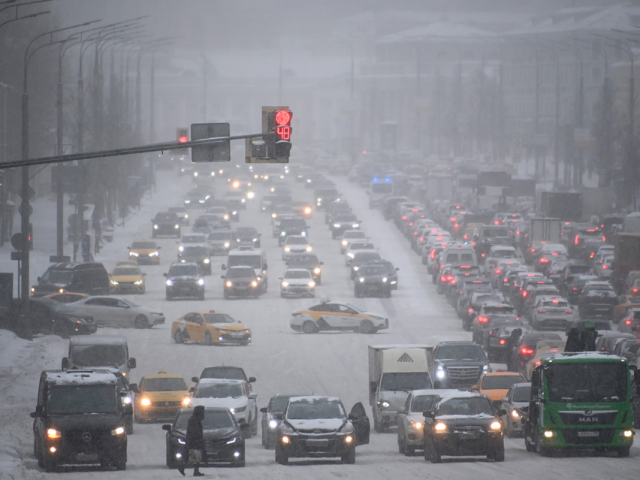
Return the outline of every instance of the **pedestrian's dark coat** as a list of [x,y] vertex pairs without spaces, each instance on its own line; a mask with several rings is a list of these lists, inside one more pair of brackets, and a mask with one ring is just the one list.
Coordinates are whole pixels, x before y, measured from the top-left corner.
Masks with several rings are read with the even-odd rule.
[[188,420],[186,441],[188,449],[199,450],[204,450],[204,441],[202,421],[205,415],[204,406],[195,406],[192,417]]

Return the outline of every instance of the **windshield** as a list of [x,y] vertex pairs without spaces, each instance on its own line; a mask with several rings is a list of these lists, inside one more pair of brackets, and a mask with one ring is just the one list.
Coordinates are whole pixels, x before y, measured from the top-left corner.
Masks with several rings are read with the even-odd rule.
[[546,374],[549,398],[553,402],[617,402],[625,400],[627,396],[627,368],[625,362],[584,362],[580,363],[555,363],[548,366],[549,370]]
[[255,277],[255,273],[253,269],[249,267],[244,268],[240,267],[235,267],[229,269],[226,276],[227,279],[242,278],[251,277]]
[[483,230],[483,235],[485,238],[506,237],[508,236],[508,230],[505,228],[489,228]]
[[314,255],[297,255],[292,257],[289,261],[289,265],[315,265],[319,264],[318,258]]
[[175,265],[170,268],[169,275],[172,276],[195,276],[199,275],[199,271],[197,265]]
[[131,246],[132,249],[153,249],[157,248],[155,243],[153,242],[133,242]]
[[248,266],[254,269],[262,269],[262,259],[260,255],[230,255],[228,258],[228,267],[239,266]]
[[[233,416],[227,411],[213,411],[205,409],[205,414],[204,419],[202,422],[203,430],[229,428],[234,426]],[[175,429],[177,430],[186,431],[189,419],[190,419],[193,413],[192,411],[183,411],[185,412],[180,412],[176,420]]]
[[156,223],[157,222],[168,221],[174,221],[176,217],[175,213],[158,213],[155,218]]
[[482,390],[502,389],[507,390],[514,384],[523,382],[523,378],[518,375],[499,375],[495,376],[485,376],[482,382]]
[[411,373],[386,373],[382,375],[380,386],[380,391],[407,391],[433,388],[428,374],[423,372],[413,372]]
[[199,384],[194,393],[194,398],[225,398],[232,397],[236,398],[244,395],[243,389],[241,384],[235,384],[222,383],[218,384]]
[[494,258],[516,258],[517,256],[516,252],[512,250],[497,250],[493,252],[491,256]]
[[184,391],[189,389],[183,378],[152,378],[150,379],[145,379],[142,388],[145,391],[149,392],[172,391]]
[[79,367],[90,367],[101,366],[118,367],[126,363],[126,350],[124,345],[102,345],[79,345],[73,346],[71,350],[72,364]]
[[236,235],[241,236],[249,236],[253,237],[257,236],[257,232],[255,228],[249,227],[240,227],[235,230]]
[[436,416],[455,415],[489,415],[493,416],[493,411],[490,403],[487,398],[475,397],[469,397],[467,398],[455,398],[446,401],[439,406],[437,411]]
[[185,247],[183,251],[183,256],[188,257],[208,257],[209,253],[207,248],[202,246],[192,246],[190,247]]
[[310,279],[311,275],[309,271],[305,270],[300,270],[302,271],[287,271],[285,274],[284,278],[289,279]]
[[247,380],[242,369],[238,367],[229,367],[219,366],[215,367],[205,368],[202,373],[200,378],[221,378],[228,379]]
[[298,236],[289,236],[284,244],[289,245],[304,245],[308,244],[308,240],[304,237]]
[[279,396],[275,398],[271,407],[271,411],[274,412],[283,412],[285,409],[288,403],[290,397],[288,396]]
[[375,248],[373,243],[363,242],[352,242],[349,247],[350,250],[374,249]]
[[71,284],[73,272],[64,270],[47,270],[42,276],[39,283],[48,284]]
[[84,385],[62,386],[55,386],[50,389],[47,405],[47,410],[49,414],[89,414],[118,413],[118,400],[116,385]]
[[236,323],[232,318],[224,314],[214,314],[208,313],[210,314],[204,314],[205,321],[210,324],[223,323],[231,324]]
[[389,194],[393,193],[393,184],[389,183],[374,183],[371,185],[371,189],[372,193],[377,194]]
[[366,238],[365,233],[363,232],[348,232],[343,235],[343,239],[353,239]]
[[451,360],[466,360],[481,361],[485,360],[484,350],[478,345],[452,345],[450,346],[443,346],[439,348],[437,353],[436,358],[442,360],[446,359]]
[[530,401],[531,393],[531,386],[524,386],[520,387],[517,387],[514,393],[513,397],[513,401],[516,402],[528,402]]
[[436,395],[420,395],[413,398],[411,406],[411,412],[424,412],[430,410],[433,401]]
[[117,268],[114,270],[112,275],[117,276],[124,276],[141,275],[142,273],[140,269],[138,268]]
[[291,420],[304,420],[327,419],[342,419],[346,417],[345,413],[339,401],[335,400],[330,400],[323,399],[319,400],[301,400],[290,403],[287,412],[287,418]]
[[231,232],[213,232],[209,234],[208,239],[209,241],[220,240],[228,240],[232,238],[231,236]]
[[359,262],[368,262],[376,260],[380,260],[381,258],[379,254],[370,252],[363,252],[356,254],[356,255],[354,259],[355,260]]
[[365,266],[360,269],[359,272],[360,275],[384,275],[386,271],[384,267],[376,265],[377,266]]

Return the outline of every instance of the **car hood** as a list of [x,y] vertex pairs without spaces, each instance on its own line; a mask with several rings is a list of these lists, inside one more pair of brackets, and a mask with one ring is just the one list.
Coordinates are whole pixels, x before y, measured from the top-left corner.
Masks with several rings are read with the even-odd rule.
[[395,411],[404,405],[406,401],[409,394],[408,392],[403,390],[393,391],[388,391],[380,391],[379,396],[379,401],[387,401],[390,405],[389,410]]
[[237,331],[241,331],[247,329],[247,327],[242,324],[238,323],[233,324],[225,323],[216,323],[212,324],[209,324],[217,328],[222,330]]
[[[159,250],[156,248],[152,248],[154,249],[131,249],[130,252],[144,255],[147,255],[151,253],[157,252]],[[160,222],[154,222],[157,223],[162,223]]]
[[297,430],[310,430],[314,429],[327,430],[337,430],[344,424],[345,420],[343,419],[314,419],[310,420],[300,419],[287,419],[286,421],[294,428]]
[[241,433],[237,427],[233,426],[233,427],[222,428],[210,429],[203,429],[203,435],[205,440],[214,440],[232,437],[235,436],[241,436]]
[[465,360],[443,359],[436,359],[436,363],[449,367],[462,366],[482,366],[489,363],[485,360]]
[[289,285],[290,286],[308,286],[308,283],[312,281],[312,279],[287,279],[283,280],[286,281]]
[[494,401],[499,400],[507,396],[509,389],[490,389],[486,390],[480,390],[480,393],[482,393],[488,396],[490,400]]
[[496,419],[493,415],[480,414],[478,415],[440,415],[436,417],[436,421],[444,421],[450,424],[454,425],[477,426],[486,426],[490,423]]
[[124,426],[124,422],[123,417],[119,414],[77,414],[75,415],[51,415],[46,418],[48,425],[59,430],[78,430],[87,429],[91,431],[101,429],[113,429],[119,426]]
[[112,274],[111,279],[120,282],[132,282],[143,279],[142,275],[113,275]]
[[148,397],[151,401],[180,401],[186,397],[190,397],[190,393],[187,389],[187,391],[171,391],[149,392],[141,392],[140,396]]
[[369,316],[375,318],[383,319],[386,317],[384,316],[374,312],[364,311],[366,312],[360,312],[359,315],[364,316]]
[[243,407],[248,405],[249,401],[248,397],[227,397],[225,398],[192,398],[190,406],[193,407],[201,405],[207,407],[239,408]]
[[195,275],[185,275],[181,276],[176,276],[170,277],[168,278],[172,280],[183,281],[193,281],[199,279],[199,276]]

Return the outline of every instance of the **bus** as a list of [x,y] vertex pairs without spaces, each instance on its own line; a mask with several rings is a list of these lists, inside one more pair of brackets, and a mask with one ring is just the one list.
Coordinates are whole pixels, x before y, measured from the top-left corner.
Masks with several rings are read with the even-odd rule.
[[533,373],[531,395],[525,426],[525,444],[528,452],[538,452],[543,456],[550,456],[563,449],[605,449],[617,452],[619,457],[628,457],[633,441],[633,390],[637,390],[636,366],[630,366],[626,358],[596,352],[561,353],[543,360]]

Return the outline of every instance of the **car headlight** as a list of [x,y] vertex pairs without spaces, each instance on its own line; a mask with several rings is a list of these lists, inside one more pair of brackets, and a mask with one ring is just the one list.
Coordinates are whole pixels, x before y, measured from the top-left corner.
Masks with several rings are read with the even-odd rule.
[[317,202],[321,203],[319,202],[322,202],[322,198],[318,198],[317,201]]
[[185,205],[186,204],[190,204],[191,202],[191,200],[184,200]]
[[139,257],[139,254],[135,252],[130,252],[130,254],[129,252],[130,256]]
[[174,284],[172,279],[168,279],[166,282],[166,285],[169,286],[173,286],[173,284]]
[[501,422],[497,421],[495,421],[490,424],[490,429],[493,431],[499,431],[502,429],[502,425]]
[[225,286],[230,288],[231,286],[232,288],[233,284],[231,281],[227,281],[225,284]]
[[286,434],[290,434],[294,433],[294,431],[292,427],[285,423],[281,424],[279,429],[281,433]]
[[521,416],[516,409],[513,409],[511,412],[511,416],[515,419],[517,419],[521,418]]
[[111,279],[110,282],[113,285],[118,285],[119,283],[118,281]]
[[237,215],[237,211],[232,211],[232,215]]
[[313,272],[316,274],[320,274],[321,273],[321,269],[319,267],[315,267],[317,268],[314,268]]
[[186,444],[186,440],[181,439],[183,438],[179,438],[177,439],[179,444],[184,445]]
[[189,217],[188,213],[187,215],[186,213],[184,216],[184,219],[188,219]]
[[270,420],[268,425],[270,429],[274,429],[277,428],[278,424],[279,423],[275,420]]
[[229,242],[225,242],[223,246],[226,248],[229,248],[230,247],[230,243]]
[[205,258],[203,261],[203,263],[208,264],[210,263],[210,259],[209,258]]
[[122,398],[122,403],[125,404],[131,404],[132,402],[132,398],[129,396],[127,396]]
[[363,283],[365,280],[365,278],[364,277],[360,277],[359,280],[359,282]]
[[253,242],[257,242],[259,240],[257,238],[253,238],[252,240]]
[[305,250],[307,251],[305,252],[310,252],[312,251],[312,247],[311,246],[307,246]]
[[275,219],[277,216],[277,214],[276,213],[272,213],[271,217]]
[[196,177],[199,175],[198,172],[194,172],[193,174],[195,178]]
[[151,404],[151,402],[149,398],[144,397],[144,398],[141,399],[140,404],[143,406],[150,406]]
[[484,365],[483,368],[483,373],[487,373],[491,372],[491,368],[490,365]]
[[136,285],[141,285],[143,282],[143,280],[141,279],[137,280],[133,283]]
[[61,432],[55,429],[51,428],[50,428],[48,429],[47,430],[47,437],[50,439],[56,439],[61,438]]
[[359,224],[355,223],[356,224],[352,224],[352,228],[359,228]]
[[203,278],[199,278],[201,279],[198,279],[197,283],[199,284],[197,285],[203,286],[205,284],[205,280]]
[[290,250],[290,246],[289,248],[288,246],[284,248],[285,253],[286,252],[290,252],[291,248]]
[[308,285],[310,288],[314,288],[316,285],[314,281],[310,281],[308,284]]
[[156,224],[154,224],[153,228],[156,229],[158,229],[158,225]]
[[439,379],[444,379],[446,376],[446,372],[445,370],[442,366],[438,366],[437,369],[436,373],[436,377]]
[[256,287],[258,286],[258,282],[256,281],[252,281],[251,284],[251,286],[255,288]]
[[241,242],[241,239],[239,238],[238,237],[236,241],[239,243]]
[[355,254],[351,252],[350,252],[346,254],[348,255],[347,256],[352,259],[355,257]]
[[359,266],[355,266],[354,265],[353,270],[357,272],[358,271],[360,267]]
[[280,235],[281,236],[286,236],[286,232],[284,231],[282,231]]
[[205,200],[204,199],[200,199],[199,202],[200,203],[205,203]]
[[191,397],[184,397],[182,401],[182,405],[186,407],[187,406],[191,403]]
[[382,281],[386,283],[388,280],[388,278],[387,277],[383,277],[382,280]]
[[439,433],[443,433],[447,431],[448,429],[447,425],[445,423],[439,422],[434,425],[434,430]]
[[248,191],[247,196],[249,199],[253,199],[255,197],[255,193],[253,192],[249,192]]
[[348,245],[348,241],[346,240],[342,240],[341,244],[344,246],[347,246]]
[[311,212],[311,208],[308,208],[308,207],[304,209],[304,213],[306,214],[310,214]]
[[342,226],[338,223],[336,223],[332,226],[335,228],[339,228]]
[[111,431],[111,435],[123,435],[125,432],[125,428],[121,426],[116,428]]
[[228,220],[229,218],[229,216],[225,214],[223,217],[224,220]]
[[159,252],[157,251],[153,252],[149,254],[150,257],[154,257],[159,256]]
[[283,288],[284,287],[285,288],[289,286],[289,283],[285,281],[284,280],[281,284]]
[[229,444],[232,444],[236,442],[237,441],[237,437],[235,437],[230,439],[225,443]]
[[180,228],[179,224],[176,224],[174,227],[175,229],[179,229]]
[[182,252],[184,251],[184,246],[182,245],[180,245],[178,249],[181,253]]
[[245,199],[244,198],[240,201],[243,203],[245,203]]
[[424,425],[423,424],[422,422],[418,421],[414,422],[411,422],[412,427],[418,430],[422,429]]

